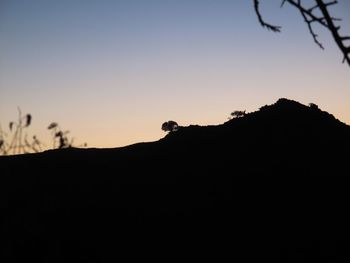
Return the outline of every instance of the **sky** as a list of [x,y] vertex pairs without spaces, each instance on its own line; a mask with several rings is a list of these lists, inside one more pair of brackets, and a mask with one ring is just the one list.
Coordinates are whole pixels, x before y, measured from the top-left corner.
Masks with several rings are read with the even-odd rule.
[[[303,19],[295,8],[287,4],[281,9],[279,0],[261,0],[261,12],[266,21],[282,26],[282,33],[274,33],[260,27],[251,1],[245,0],[51,0],[0,0],[0,125],[10,135],[8,123],[17,119],[18,114],[17,107],[33,116],[32,124],[27,130],[28,136],[37,135],[49,149],[52,145],[51,133],[47,128],[51,122],[57,122],[63,130],[69,130],[76,146],[87,141],[89,147],[118,147],[140,142],[156,141],[166,135],[161,129],[162,122],[173,120],[183,127],[191,124],[214,125],[225,122],[233,110],[257,111],[260,106],[273,103],[279,98],[284,97],[306,104],[313,102],[345,123],[350,124],[350,67],[342,63],[342,55],[328,31],[318,26],[314,28],[326,50],[321,50],[314,42]],[[330,8],[330,13],[342,18],[340,31],[350,36],[350,1],[339,0],[339,4]]]

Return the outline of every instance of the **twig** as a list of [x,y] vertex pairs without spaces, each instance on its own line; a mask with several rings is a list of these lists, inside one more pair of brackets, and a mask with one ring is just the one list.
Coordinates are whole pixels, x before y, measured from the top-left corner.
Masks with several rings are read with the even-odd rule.
[[275,32],[280,32],[280,28],[282,27],[278,26],[272,25],[264,21],[260,13],[259,6],[259,0],[254,0],[254,5],[255,11],[257,15],[259,21],[262,26],[267,28],[267,29],[272,31]]
[[311,25],[312,22],[319,21],[317,20],[308,20],[308,18],[307,18],[305,13],[304,12],[300,10],[300,12],[302,16],[304,19],[304,20],[308,27],[309,31],[313,38],[315,43],[322,49],[324,49],[323,45],[319,42],[317,38],[318,36],[319,35],[315,34]]

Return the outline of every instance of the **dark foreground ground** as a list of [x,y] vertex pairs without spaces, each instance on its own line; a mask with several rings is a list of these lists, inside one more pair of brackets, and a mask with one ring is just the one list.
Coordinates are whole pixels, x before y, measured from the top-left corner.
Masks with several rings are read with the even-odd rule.
[[344,262],[350,262],[349,170],[350,128],[327,113],[292,101],[283,99],[258,111],[220,125],[203,127],[195,126],[184,127],[156,142],[138,144],[116,149],[69,149],[50,151],[44,153],[4,157],[0,157],[1,262],[26,262],[32,259],[36,262],[97,262],[147,260],[234,260],[238,262]]

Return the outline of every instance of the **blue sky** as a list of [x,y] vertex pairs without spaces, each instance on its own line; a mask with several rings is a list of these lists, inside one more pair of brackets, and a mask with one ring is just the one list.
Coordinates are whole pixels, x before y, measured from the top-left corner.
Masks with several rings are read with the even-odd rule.
[[[261,11],[267,21],[282,26],[282,33],[276,34],[264,29],[258,24],[251,0],[148,0],[82,1],[74,0],[46,1],[32,0],[28,1],[2,0],[0,4],[0,123],[5,130],[9,121],[16,119],[18,106],[25,112],[33,114],[33,125],[28,133],[35,134],[50,145],[49,132],[45,129],[51,121],[56,121],[65,129],[69,129],[77,143],[86,142],[93,147],[115,147],[143,141],[154,141],[165,135],[160,128],[162,122],[173,119],[181,125],[198,124],[218,124],[224,122],[233,110],[242,109],[253,111],[266,104],[271,104],[282,96],[305,103],[313,102],[350,125],[350,80],[349,67],[341,63],[342,57],[330,34],[320,27],[314,27],[326,49],[321,51],[314,43],[302,18],[297,10],[286,4],[281,10],[279,1],[261,0]],[[350,35],[350,1],[343,0],[329,11],[344,19],[341,23],[343,33]]]

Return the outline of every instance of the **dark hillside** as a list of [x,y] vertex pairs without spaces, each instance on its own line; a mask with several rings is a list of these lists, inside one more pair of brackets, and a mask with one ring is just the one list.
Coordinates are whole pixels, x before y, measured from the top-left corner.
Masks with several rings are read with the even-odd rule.
[[66,149],[26,155],[0,157],[1,251],[2,262],[23,262],[34,258],[36,262],[103,262],[121,259],[126,256],[131,260],[138,258],[167,261],[171,259],[192,260],[228,258],[236,261],[256,262],[266,259],[270,262],[349,262],[349,227],[350,217],[347,210],[350,199],[349,185],[350,127],[314,106],[309,107],[288,99],[280,99],[274,104],[216,126],[195,126],[181,127],[177,132],[171,132],[159,141],[112,149]]

